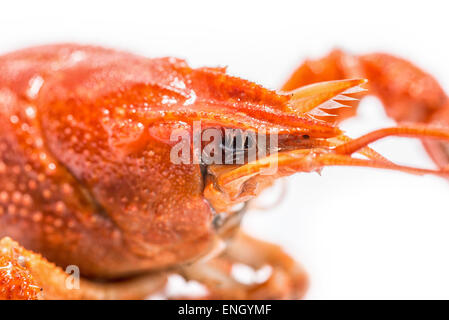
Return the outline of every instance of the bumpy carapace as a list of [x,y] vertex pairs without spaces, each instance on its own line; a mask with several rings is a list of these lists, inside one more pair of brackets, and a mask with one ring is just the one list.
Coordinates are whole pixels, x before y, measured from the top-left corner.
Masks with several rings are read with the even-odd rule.
[[[319,61],[310,61],[298,69],[280,92],[271,91],[251,82],[228,75],[223,68],[191,68],[182,60],[171,58],[152,59],[98,47],[65,44],[31,48],[0,56],[0,238],[5,237],[0,244],[0,298],[141,298],[160,289],[171,271],[205,284],[211,298],[300,298],[308,285],[303,269],[277,246],[251,238],[237,230],[243,211],[233,211],[236,205],[249,201],[278,178],[298,172],[320,171],[323,167],[337,165],[382,168],[414,173],[447,176],[445,145],[437,141],[449,141],[449,129],[433,120],[447,104],[447,98],[433,78],[403,60],[384,55],[350,56],[338,51]],[[174,144],[171,138],[173,131],[181,129],[190,131],[199,120],[203,129],[239,129],[276,135],[278,143],[276,152],[259,159],[239,164],[173,163],[169,157]],[[383,99],[391,116],[416,122],[375,131],[356,139],[348,138],[335,124],[352,114],[367,85],[365,78],[370,80],[369,89]],[[421,169],[393,164],[367,146],[371,142],[392,135],[428,139],[429,149],[441,170]],[[268,265],[272,268],[270,277],[261,283],[244,285],[232,278],[230,269],[236,261],[257,268]],[[65,269],[69,265],[78,267],[82,277],[80,290],[68,290]],[[277,169],[266,175],[274,163]],[[353,157],[356,152],[364,157]]]

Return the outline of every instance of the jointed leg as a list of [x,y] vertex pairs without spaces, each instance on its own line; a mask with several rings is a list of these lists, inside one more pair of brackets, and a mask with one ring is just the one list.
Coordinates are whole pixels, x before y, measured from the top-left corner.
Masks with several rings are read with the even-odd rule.
[[[352,55],[339,50],[334,50],[328,55],[320,59],[305,61],[292,75],[284,85],[282,89],[286,91],[290,91],[305,85],[322,81],[337,80],[353,78],[368,78],[368,93],[377,96],[382,102],[388,115],[402,125],[405,121],[424,124],[432,124],[449,126],[449,98],[434,77],[408,61],[391,55],[379,53],[360,55]],[[449,143],[429,140],[425,140],[423,143],[427,151],[437,165],[442,169],[449,164]],[[343,108],[338,113],[338,120],[340,121],[355,114],[355,108]]]
[[[216,258],[208,262],[198,263],[183,269],[181,273],[186,279],[199,281],[207,287],[210,293],[209,298],[216,299],[298,299],[303,296],[308,285],[307,276],[302,267],[283,251],[279,246],[253,238],[240,231],[229,245],[222,256]],[[272,270],[269,278],[262,283],[248,284],[241,283],[232,277],[231,272],[232,264],[239,263],[245,264],[255,269],[258,269],[264,266],[270,266]]]

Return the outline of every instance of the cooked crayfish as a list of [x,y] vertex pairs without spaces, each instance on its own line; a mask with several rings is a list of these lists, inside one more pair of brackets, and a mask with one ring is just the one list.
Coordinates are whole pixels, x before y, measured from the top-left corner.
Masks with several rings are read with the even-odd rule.
[[[211,298],[301,298],[308,286],[304,269],[277,246],[250,237],[237,229],[244,210],[235,210],[235,206],[253,199],[276,179],[298,172],[318,171],[327,166],[358,166],[397,170],[417,174],[432,174],[447,177],[449,127],[448,97],[433,78],[408,62],[391,56],[380,54],[353,56],[337,51],[318,61],[308,61],[297,70],[279,92],[271,91],[251,82],[227,75],[224,68],[191,68],[182,60],[172,58],[150,59],[99,47],[65,44],[32,48],[0,56],[0,237],[0,298],[31,299],[103,299],[142,298],[162,289],[170,272],[204,284]],[[193,132],[192,128],[199,120],[201,132],[211,129],[239,129],[257,133],[263,129],[267,137],[277,136],[278,142],[275,152],[258,159],[238,164],[172,163],[170,156],[173,147],[172,134],[175,129]],[[388,114],[399,122],[398,126],[375,131],[354,139],[343,134],[336,124],[347,117],[354,115],[358,101],[365,92],[365,86],[385,104]],[[393,135],[421,138],[440,170],[423,169],[394,164],[367,146],[372,142]],[[231,270],[234,263],[243,263],[257,269],[265,265],[271,266],[271,275],[262,283],[242,284],[232,277]],[[63,269],[75,265],[83,275],[78,289],[67,286],[68,275]],[[230,144],[231,156],[243,151]]]

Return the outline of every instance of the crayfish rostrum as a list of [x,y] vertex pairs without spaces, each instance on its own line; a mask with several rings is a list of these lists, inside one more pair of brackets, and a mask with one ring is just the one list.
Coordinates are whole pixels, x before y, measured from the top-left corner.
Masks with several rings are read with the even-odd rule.
[[[275,245],[254,239],[238,229],[244,211],[235,207],[249,201],[279,178],[299,172],[319,171],[326,166],[359,166],[396,170],[417,174],[432,174],[447,177],[449,127],[448,97],[433,78],[405,60],[382,54],[354,56],[336,50],[321,60],[308,61],[297,70],[280,91],[272,91],[254,83],[228,75],[224,68],[190,68],[185,61],[173,58],[150,59],[123,52],[90,46],[63,44],[31,48],[0,56],[0,239],[0,298],[29,299],[102,299],[143,298],[162,289],[169,274],[177,273],[189,280],[199,281],[208,289],[208,298],[301,298],[306,290],[307,278],[301,266]],[[196,161],[172,161],[174,130],[181,130],[193,134],[195,123],[200,123],[200,134],[212,129],[221,131],[236,129],[277,140],[276,147],[262,157],[237,163],[223,163]],[[439,170],[423,169],[394,164],[368,147],[369,143],[388,136],[406,136],[421,138]],[[398,126],[374,131],[358,138],[351,138],[338,129],[338,122],[355,114],[358,101],[366,93],[376,94],[385,105],[389,115],[398,121]],[[232,277],[231,270],[234,263],[246,264],[256,269],[266,265],[271,266],[271,274],[264,282],[243,284]],[[233,143],[218,144],[214,156],[222,147],[231,157],[248,152],[246,142],[241,146]],[[78,288],[68,285],[69,276],[65,271],[67,266],[76,266],[82,276]]]

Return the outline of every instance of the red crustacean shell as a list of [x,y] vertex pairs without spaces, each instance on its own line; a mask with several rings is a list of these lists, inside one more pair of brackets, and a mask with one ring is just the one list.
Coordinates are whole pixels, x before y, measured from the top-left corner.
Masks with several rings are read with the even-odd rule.
[[0,300],[35,300],[39,298],[39,293],[41,292],[41,288],[37,285],[36,281],[25,266],[25,257],[20,254],[17,250],[11,246],[9,239],[0,241],[5,252],[1,252],[0,259]]
[[249,128],[269,127],[288,132],[320,135],[324,137],[337,135],[340,131],[333,126],[289,114],[287,96],[275,93],[250,82],[226,75],[223,68],[191,69],[184,61],[172,58],[150,59],[102,48],[67,44],[30,48],[0,57],[0,238],[8,235],[28,249],[39,252],[58,265],[77,264],[85,276],[106,278],[116,277],[169,266],[192,260],[206,253],[210,248],[214,232],[212,222],[214,212],[203,196],[203,178],[198,164],[174,164],[169,161],[170,147],[168,140],[172,129],[178,126],[189,126],[190,121],[199,120],[210,126]]

